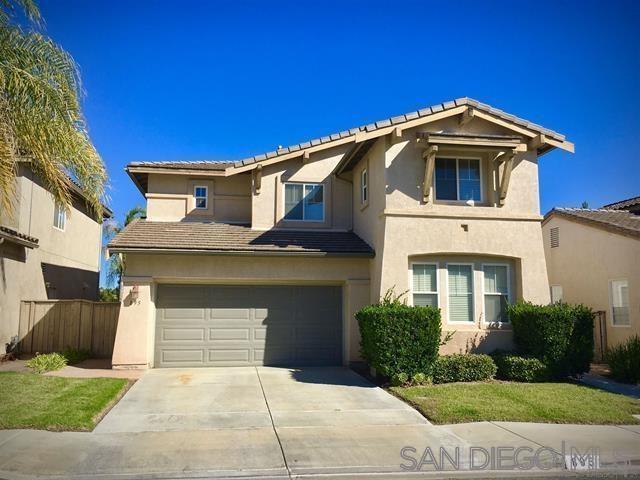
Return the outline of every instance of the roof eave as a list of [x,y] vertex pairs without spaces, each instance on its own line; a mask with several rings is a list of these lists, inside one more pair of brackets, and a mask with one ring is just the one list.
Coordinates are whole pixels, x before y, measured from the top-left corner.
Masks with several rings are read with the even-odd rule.
[[248,256],[285,257],[293,256],[300,257],[326,257],[371,258],[375,257],[375,252],[333,252],[311,251],[288,251],[254,250],[227,250],[205,249],[194,249],[182,248],[178,249],[164,248],[140,247],[120,246],[108,245],[108,251],[111,253],[135,253],[158,254],[185,254],[227,256]]

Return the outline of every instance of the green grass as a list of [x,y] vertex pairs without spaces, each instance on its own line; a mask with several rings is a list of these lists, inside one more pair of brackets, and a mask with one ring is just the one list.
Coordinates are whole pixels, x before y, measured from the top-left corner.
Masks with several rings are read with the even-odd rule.
[[590,424],[626,424],[639,423],[631,414],[640,414],[640,400],[570,383],[523,383],[494,381],[483,383],[457,383],[417,387],[392,387],[392,392],[417,408],[432,422],[438,424],[484,421],[509,421]]
[[24,374],[12,372],[1,372],[0,377],[0,429],[10,429],[25,428],[54,430],[91,431],[100,415],[116,398],[128,382],[124,379],[97,378],[91,379],[51,377],[32,374]]

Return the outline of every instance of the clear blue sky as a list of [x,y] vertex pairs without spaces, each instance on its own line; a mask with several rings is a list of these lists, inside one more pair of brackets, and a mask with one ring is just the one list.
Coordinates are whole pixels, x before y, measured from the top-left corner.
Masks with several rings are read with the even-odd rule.
[[122,169],[129,161],[166,160],[237,159],[391,116],[462,96],[472,97],[560,132],[576,143],[576,154],[555,151],[540,159],[542,213],[555,206],[579,206],[584,199],[593,207],[640,194],[640,1],[422,1],[418,2],[390,1],[281,1],[130,1],[40,0],[48,34],[72,54],[81,67],[86,94],[84,108],[93,140],[106,163],[110,176],[110,203],[117,216],[145,201]]

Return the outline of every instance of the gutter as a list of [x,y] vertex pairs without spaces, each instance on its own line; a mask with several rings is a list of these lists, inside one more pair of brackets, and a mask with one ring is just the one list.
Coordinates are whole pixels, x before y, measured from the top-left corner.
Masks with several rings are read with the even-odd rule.
[[375,258],[375,252],[318,252],[296,251],[263,251],[259,250],[239,251],[219,250],[197,249],[176,249],[160,248],[107,246],[109,253],[129,253],[152,254],[181,254],[227,256],[254,256],[277,257],[308,257],[325,258],[329,257],[344,258]]

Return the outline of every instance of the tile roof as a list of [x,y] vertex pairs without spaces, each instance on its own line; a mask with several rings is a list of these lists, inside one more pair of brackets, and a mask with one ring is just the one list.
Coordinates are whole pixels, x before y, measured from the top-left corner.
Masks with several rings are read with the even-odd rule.
[[391,117],[368,124],[318,138],[240,160],[231,162],[150,162],[139,162],[128,164],[132,166],[144,166],[160,168],[189,168],[216,170],[223,170],[231,165],[238,167],[251,164],[315,146],[351,136],[360,133],[369,133],[386,127],[400,125],[406,122],[462,106],[468,106],[495,116],[512,123],[547,136],[561,142],[565,140],[565,136],[557,132],[550,130],[526,120],[507,113],[501,110],[467,97],[463,97],[400,115]]
[[37,247],[39,240],[35,237],[31,236],[21,233],[14,229],[4,226],[0,225],[0,237],[5,238],[9,240],[15,241],[31,248]]
[[602,207],[604,209],[621,210],[625,210],[632,207],[640,206],[640,196],[639,196],[613,203]]
[[549,217],[554,214],[570,218],[577,221],[594,226],[601,227],[615,232],[640,238],[640,216],[631,213],[623,210],[599,209],[561,208],[555,208],[545,215],[545,220]]
[[316,256],[332,255],[341,256],[357,256],[374,257],[374,252],[370,246],[352,232],[307,231],[295,230],[277,230],[261,231],[253,230],[248,226],[209,222],[162,222],[139,220],[130,224],[108,244],[108,248],[114,252],[135,249],[164,250],[180,252],[201,251],[234,254],[292,254]]
[[142,167],[149,167],[173,169],[187,169],[210,170],[214,171],[223,170],[230,166],[234,166],[234,162],[230,161],[156,161],[152,162],[144,161],[139,162],[132,162],[127,166]]

